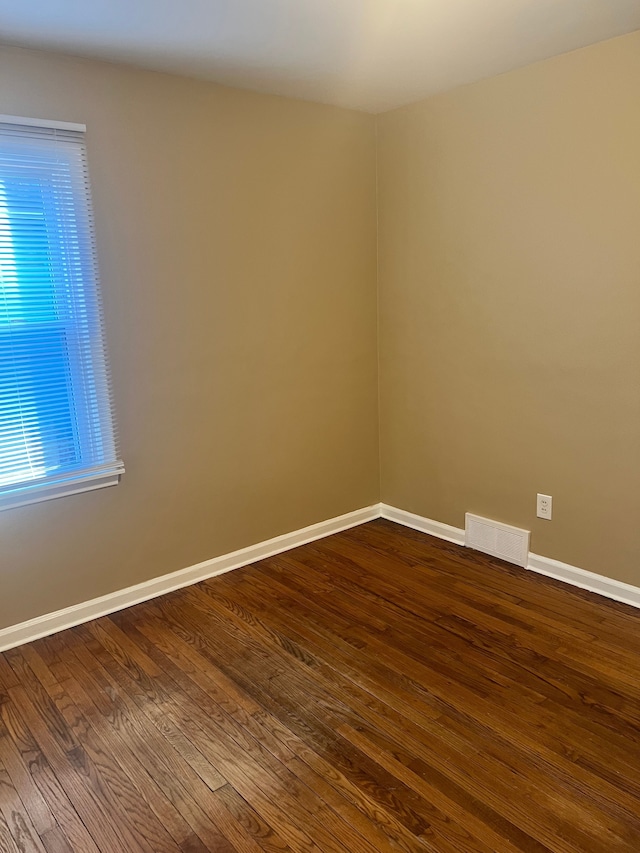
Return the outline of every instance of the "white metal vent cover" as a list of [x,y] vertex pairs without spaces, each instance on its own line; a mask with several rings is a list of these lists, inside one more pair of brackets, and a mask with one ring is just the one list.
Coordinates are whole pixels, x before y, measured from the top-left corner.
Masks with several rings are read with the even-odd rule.
[[468,513],[465,516],[465,546],[488,554],[523,567],[528,565],[530,531],[518,528]]

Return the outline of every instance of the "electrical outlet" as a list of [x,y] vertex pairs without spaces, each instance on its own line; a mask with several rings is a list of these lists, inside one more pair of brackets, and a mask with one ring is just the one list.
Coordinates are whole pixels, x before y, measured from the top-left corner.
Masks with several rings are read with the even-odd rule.
[[552,516],[552,495],[537,494],[537,517],[548,520],[551,520]]

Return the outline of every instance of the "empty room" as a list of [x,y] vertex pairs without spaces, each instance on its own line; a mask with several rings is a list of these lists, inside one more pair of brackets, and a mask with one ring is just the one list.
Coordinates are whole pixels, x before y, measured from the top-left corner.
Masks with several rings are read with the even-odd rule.
[[3,0],[0,4],[0,853],[640,853],[640,3],[636,0]]

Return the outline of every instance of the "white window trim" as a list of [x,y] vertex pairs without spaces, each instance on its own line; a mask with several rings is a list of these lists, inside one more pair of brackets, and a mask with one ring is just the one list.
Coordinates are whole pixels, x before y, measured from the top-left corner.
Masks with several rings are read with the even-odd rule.
[[78,477],[59,484],[51,483],[34,485],[0,498],[0,511],[46,501],[65,496],[82,493],[117,485],[125,469],[121,467],[118,471],[99,475],[94,474],[84,477]]
[[[61,476],[58,482],[50,479],[46,482],[27,482],[21,487],[19,486],[10,492],[0,496],[0,511],[24,506],[72,495],[109,487],[119,484],[122,474],[126,473],[122,460],[99,469],[80,471]],[[87,133],[87,124],[0,114],[0,123],[17,125],[27,127],[37,127]]]
[[59,121],[44,119],[38,119],[0,114],[0,123],[13,124],[29,127],[37,127],[81,132],[85,133],[87,129],[86,124]]

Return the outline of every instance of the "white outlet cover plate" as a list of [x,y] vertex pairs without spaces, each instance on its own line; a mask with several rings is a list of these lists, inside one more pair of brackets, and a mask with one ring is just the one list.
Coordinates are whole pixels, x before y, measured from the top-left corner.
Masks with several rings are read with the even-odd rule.
[[537,517],[547,520],[551,520],[552,516],[552,495],[537,494]]

